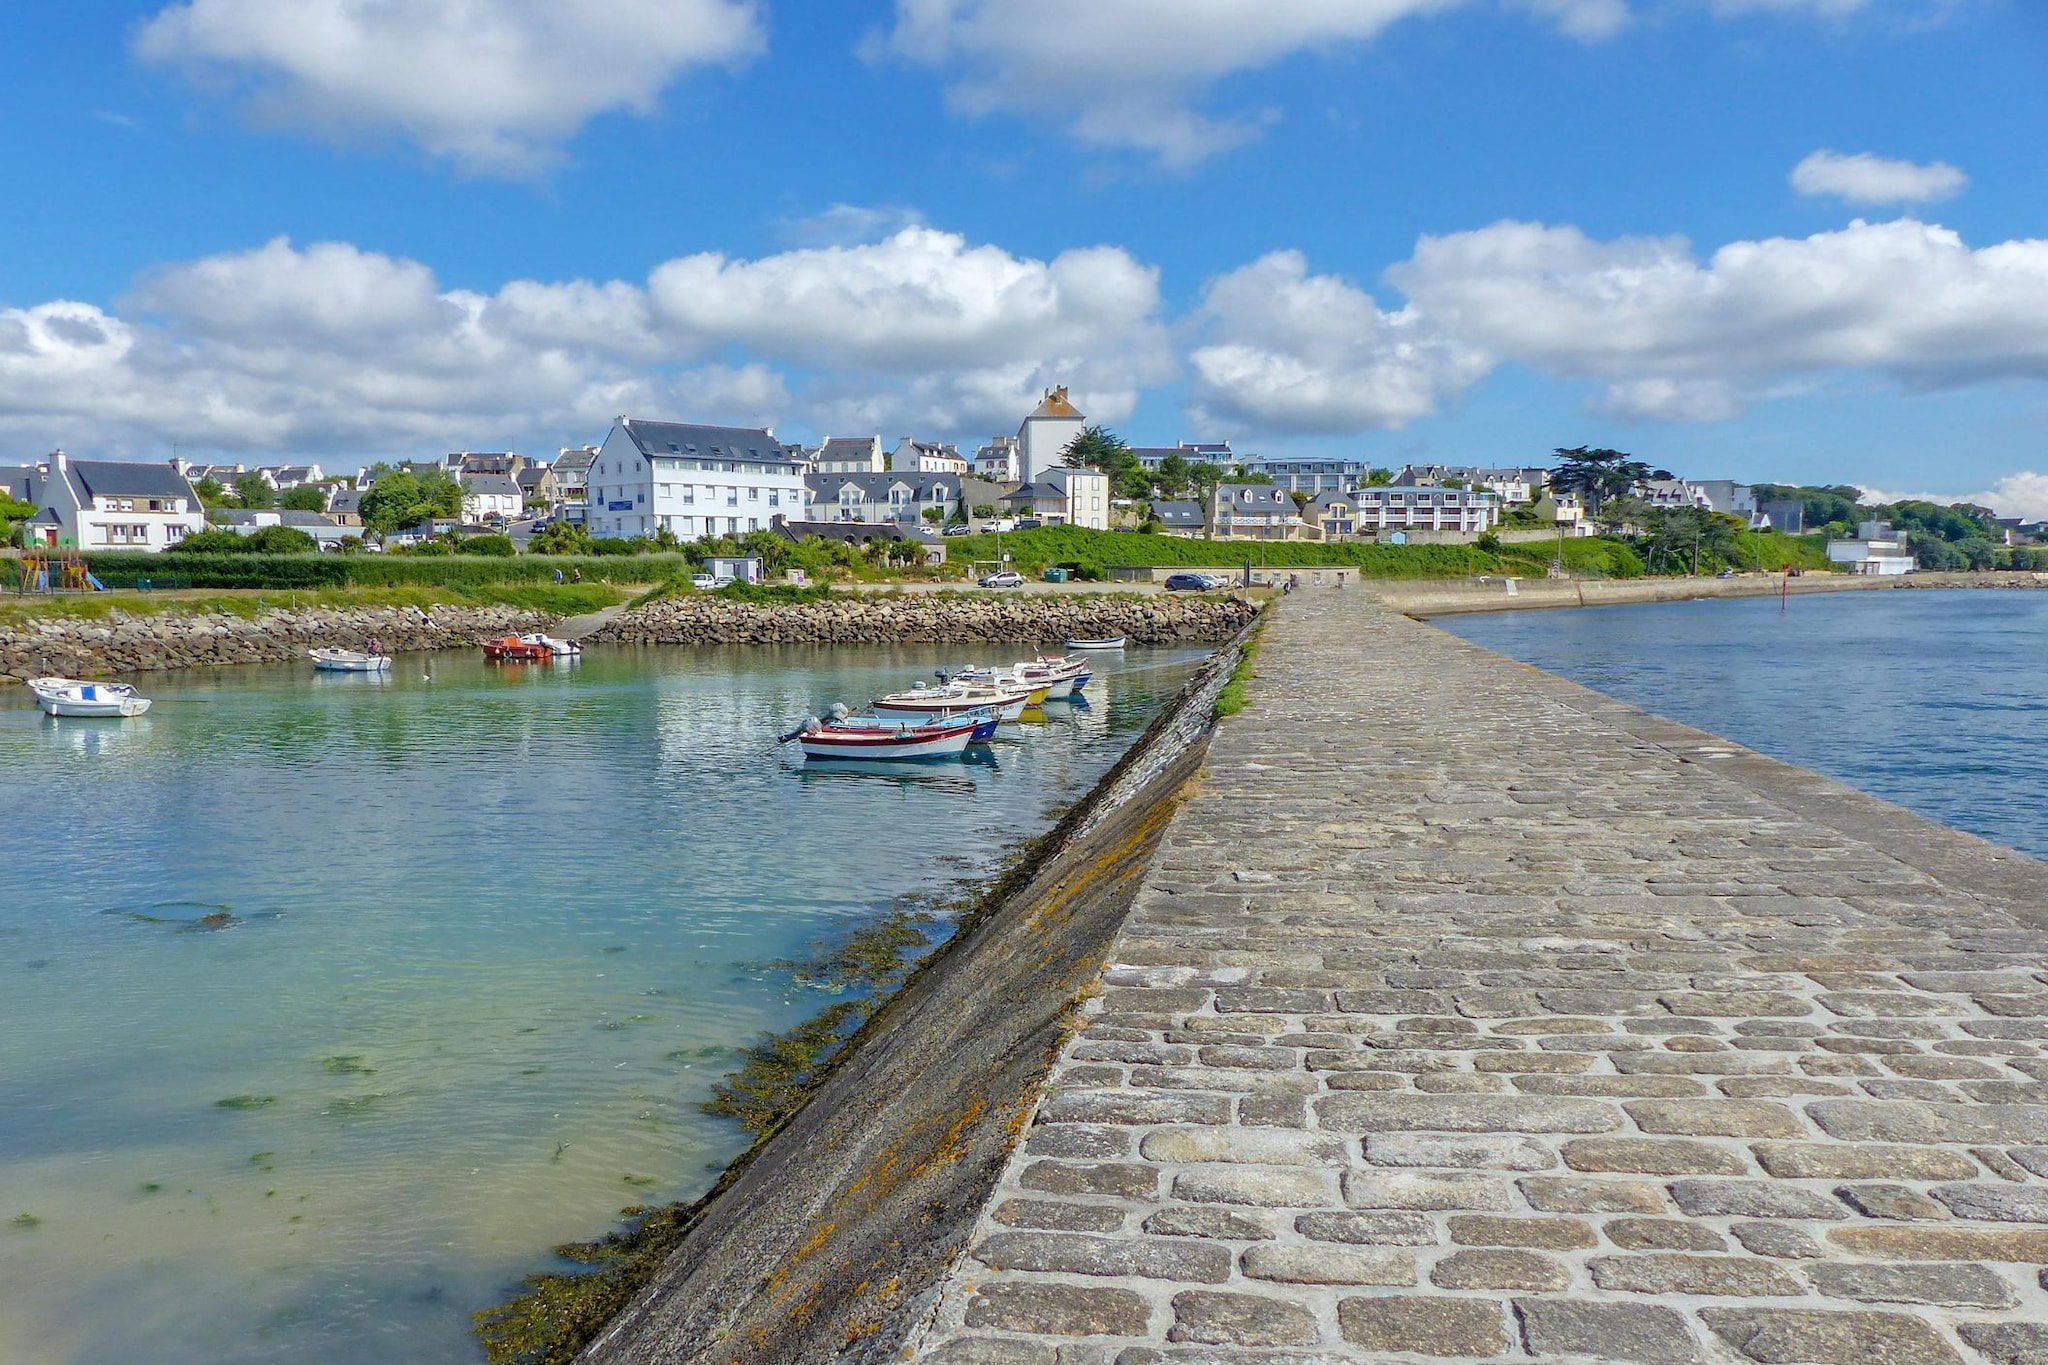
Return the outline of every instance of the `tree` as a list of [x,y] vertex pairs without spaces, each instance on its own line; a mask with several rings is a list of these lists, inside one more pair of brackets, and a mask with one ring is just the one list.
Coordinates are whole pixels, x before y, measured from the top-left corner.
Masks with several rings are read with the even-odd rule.
[[1069,467],[1090,467],[1108,474],[1113,496],[1143,499],[1150,491],[1151,479],[1125,441],[1104,426],[1088,426],[1072,440],[1062,453],[1063,462]]
[[199,480],[194,489],[200,500],[202,507],[210,508],[224,504],[231,495],[228,489],[213,477],[209,476]]
[[1178,454],[1169,454],[1163,458],[1155,475],[1158,486],[1169,495],[1185,493],[1190,481],[1189,462]]
[[1389,469],[1374,467],[1368,470],[1366,481],[1366,487],[1382,487],[1391,485],[1394,475]]
[[325,513],[328,503],[328,493],[322,485],[304,484],[286,491],[278,498],[278,506],[285,509]]
[[234,494],[243,508],[269,508],[276,504],[276,492],[269,482],[258,473],[250,472],[238,476],[234,481],[233,488]]
[[1559,448],[1554,452],[1557,462],[1551,478],[1552,486],[1579,495],[1588,513],[1596,513],[1603,503],[1627,496],[1651,476],[1650,466],[1626,453],[1609,449]]
[[429,467],[423,470],[398,470],[380,475],[361,499],[360,508],[365,528],[385,534],[436,517],[446,518],[460,516],[462,489],[444,470]]

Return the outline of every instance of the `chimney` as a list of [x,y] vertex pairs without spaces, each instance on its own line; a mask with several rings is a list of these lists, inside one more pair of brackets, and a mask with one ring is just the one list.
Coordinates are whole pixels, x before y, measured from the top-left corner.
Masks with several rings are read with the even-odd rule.
[[50,458],[51,469],[54,474],[61,475],[65,473],[68,465],[68,458],[63,450],[60,448],[52,451]]

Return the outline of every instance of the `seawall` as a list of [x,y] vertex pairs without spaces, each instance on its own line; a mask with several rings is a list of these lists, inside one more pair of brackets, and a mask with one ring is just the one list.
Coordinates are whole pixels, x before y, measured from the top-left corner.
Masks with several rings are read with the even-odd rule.
[[1507,579],[1473,580],[1368,581],[1363,587],[1374,599],[1396,611],[1419,618],[1464,613],[1566,607],[1582,607],[1729,598],[1844,592],[1974,588],[2048,588],[2048,574],[1931,572],[1887,578],[1812,572],[1787,580],[1773,574],[1729,578],[1649,578],[1626,580],[1581,580],[1517,579],[1511,595]]
[[1267,1365],[1431,1359],[1741,1365],[2011,1365],[2048,1355],[2048,866],[1469,644],[1345,590],[1289,595],[1267,623],[1244,713],[1220,724],[1109,948],[1110,968],[1082,1008],[935,1308],[900,1357],[942,1365]]
[[1127,755],[1037,848],[1006,894],[976,915],[868,1024],[807,1104],[720,1183],[660,1276],[581,1358],[597,1362],[715,1360],[780,1365],[808,1362],[889,1360],[932,1303],[938,1284],[960,1257],[985,1197],[1029,1114],[1039,1085],[1103,967],[1106,953],[1182,787],[1200,760],[1217,694],[1238,658],[1232,647],[1221,651]]
[[358,649],[373,636],[387,653],[397,653],[471,646],[486,638],[544,627],[552,618],[540,613],[504,607],[463,607],[438,605],[425,612],[403,607],[274,609],[248,617],[224,613],[134,615],[116,610],[101,618],[47,617],[0,629],[0,682],[50,675],[91,677],[200,666],[278,662],[304,658],[306,649],[325,646]]
[[939,592],[884,596],[837,594],[807,602],[752,603],[706,594],[689,594],[658,600],[620,615],[588,636],[591,641],[629,644],[772,643],[885,643],[889,642],[1057,644],[1069,638],[1122,635],[1139,644],[1213,642],[1229,638],[1256,614],[1257,607],[1236,597],[1121,593],[1004,596]]

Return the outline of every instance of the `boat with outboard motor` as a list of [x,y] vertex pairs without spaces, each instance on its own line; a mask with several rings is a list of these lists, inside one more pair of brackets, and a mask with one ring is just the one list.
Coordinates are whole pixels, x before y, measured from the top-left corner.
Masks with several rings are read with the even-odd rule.
[[554,661],[580,658],[583,652],[580,643],[536,632],[522,634],[518,637],[521,642],[530,646],[545,647]]
[[893,722],[881,717],[836,717],[830,721],[811,718],[793,735],[808,759],[885,759],[889,760],[960,757],[984,721],[980,716],[964,715],[920,720],[905,719]]
[[354,651],[331,647],[320,647],[307,650],[316,671],[356,673],[375,673],[389,670],[393,664],[390,656],[371,651]]
[[28,679],[27,685],[35,697],[39,708],[52,717],[130,718],[143,715],[151,708],[151,700],[141,696],[131,685],[54,677]]
[[1033,704],[1031,689],[947,682],[933,687],[920,681],[910,689],[876,699],[872,708],[878,712],[941,716],[954,716],[977,710],[992,710],[1000,720],[1007,722],[1019,719],[1027,705]]
[[1118,651],[1126,648],[1127,638],[1123,635],[1093,638],[1070,638],[1065,641],[1065,647],[1070,651]]
[[1061,656],[1041,656],[1033,660],[1018,661],[1007,669],[969,667],[949,674],[940,672],[941,682],[961,682],[974,685],[1042,691],[1042,700],[1067,700],[1093,676],[1086,663]]

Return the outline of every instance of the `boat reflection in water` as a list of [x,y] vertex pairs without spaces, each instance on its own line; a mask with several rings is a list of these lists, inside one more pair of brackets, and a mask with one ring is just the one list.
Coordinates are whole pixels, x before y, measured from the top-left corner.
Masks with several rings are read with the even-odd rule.
[[975,779],[960,772],[961,768],[995,771],[1000,767],[996,756],[984,746],[974,746],[940,768],[921,760],[810,758],[790,767],[803,782],[852,780],[892,786],[973,795],[980,789]]

